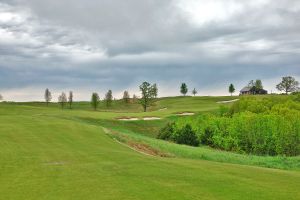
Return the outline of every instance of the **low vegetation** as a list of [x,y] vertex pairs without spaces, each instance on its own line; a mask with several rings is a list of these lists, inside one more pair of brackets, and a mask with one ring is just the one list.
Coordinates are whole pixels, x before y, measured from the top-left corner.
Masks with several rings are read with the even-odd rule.
[[[278,155],[295,156],[300,154],[300,104],[297,100],[299,96],[287,98],[275,97],[259,99],[254,97],[243,98],[239,101],[235,102],[231,108],[221,107],[218,115],[208,114],[202,114],[197,117],[183,118],[179,118],[175,123],[167,124],[159,133],[158,138],[173,141],[180,144],[182,143],[194,146],[200,144],[207,145],[214,148],[230,151],[259,155],[269,155],[273,156]],[[178,141],[178,134],[180,138]],[[180,139],[184,137],[184,140]]]

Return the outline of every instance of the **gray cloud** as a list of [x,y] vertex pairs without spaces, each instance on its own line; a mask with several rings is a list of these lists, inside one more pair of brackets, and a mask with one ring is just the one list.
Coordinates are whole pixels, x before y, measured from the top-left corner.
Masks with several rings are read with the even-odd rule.
[[161,0],[163,1],[149,0],[144,1],[136,0],[125,1],[117,0],[90,1],[74,0],[67,0],[63,1],[55,0],[18,0],[6,1],[0,0],[0,92],[12,100],[28,100],[28,95],[21,96],[20,89],[35,91],[39,91],[47,87],[57,90],[77,89],[82,98],[94,89],[103,91],[110,88],[119,93],[125,89],[132,89],[135,93],[138,84],[145,80],[158,83],[161,87],[162,95],[176,95],[178,88],[173,86],[185,81],[192,87],[198,88],[203,94],[226,94],[228,84],[232,82],[238,87],[242,87],[250,79],[260,78],[265,80],[267,89],[275,91],[275,85],[281,76],[288,75],[300,77],[300,68],[298,64],[300,60],[300,23],[300,3],[295,0],[280,0],[275,3],[269,0],[248,2],[237,0],[228,1],[222,0],[211,2],[205,1]]

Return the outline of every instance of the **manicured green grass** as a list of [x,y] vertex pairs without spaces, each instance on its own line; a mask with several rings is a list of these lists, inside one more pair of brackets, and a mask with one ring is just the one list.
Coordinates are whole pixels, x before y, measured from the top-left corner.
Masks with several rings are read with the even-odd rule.
[[[42,105],[30,105],[0,104],[0,199],[157,199],[280,199],[299,199],[300,175],[299,171],[271,169],[244,165],[215,162],[193,158],[199,150],[203,155],[221,157],[225,155],[214,151],[215,155],[204,152],[205,147],[191,153],[190,147],[167,143],[151,138],[151,132],[169,119],[164,119],[177,112],[186,111],[200,112],[217,109],[219,105],[215,103],[218,98],[198,97],[199,98],[185,97],[189,105],[179,106],[185,101],[180,98],[166,98],[157,102],[152,109],[157,111],[147,113],[121,112],[120,107],[115,107],[113,112],[96,112],[85,109],[61,110],[54,106],[47,108]],[[171,150],[193,155],[189,157],[183,156],[172,158],[163,158],[144,155],[116,142],[113,138],[104,133],[100,125],[121,130],[126,134],[144,138],[158,144],[157,147],[167,151]],[[158,116],[163,118],[163,122],[125,122],[120,126],[119,122],[111,123],[113,119],[122,116]],[[168,106],[167,110],[159,111],[157,109]],[[146,130],[144,135],[137,134]],[[227,99],[227,96],[219,99]]]

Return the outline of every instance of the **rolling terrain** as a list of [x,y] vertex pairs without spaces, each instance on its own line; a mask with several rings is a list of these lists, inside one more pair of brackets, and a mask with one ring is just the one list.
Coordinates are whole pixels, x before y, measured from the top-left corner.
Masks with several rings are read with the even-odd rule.
[[[143,113],[141,106],[136,103],[126,105],[121,101],[117,101],[108,109],[102,104],[97,112],[92,110],[88,102],[75,103],[73,109],[59,109],[58,105],[54,103],[47,107],[42,103],[37,102],[25,103],[0,103],[0,199],[46,199],[215,199],[299,199],[300,195],[300,157],[285,158],[242,155],[220,151],[204,147],[192,147],[170,143],[165,141],[155,139],[158,130],[169,121],[178,117],[176,113],[187,112],[192,112],[197,115],[203,112],[217,112],[220,105],[216,102],[236,99],[238,97],[170,97],[156,100],[147,113]],[[134,121],[118,121],[119,117],[159,117],[161,120],[146,121],[142,120]]]

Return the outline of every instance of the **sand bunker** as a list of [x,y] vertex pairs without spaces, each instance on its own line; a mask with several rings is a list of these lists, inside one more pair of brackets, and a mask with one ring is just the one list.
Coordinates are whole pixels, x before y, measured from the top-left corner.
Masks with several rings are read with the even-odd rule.
[[230,103],[235,102],[240,100],[238,99],[233,99],[235,100],[224,101],[220,101],[216,103]]
[[156,117],[143,117],[143,120],[147,121],[150,120],[160,120],[162,118]]
[[147,121],[154,120],[159,120],[162,118],[156,117],[144,117],[140,119],[136,117],[120,117],[122,118],[117,118],[117,120],[124,121],[134,121],[143,120]]
[[167,108],[162,108],[160,109],[158,110],[160,111],[167,110]]
[[195,115],[195,113],[189,112],[183,112],[185,113],[181,113],[175,114],[178,116],[190,116]]
[[132,117],[134,118],[118,118],[118,120],[123,121],[136,121],[140,119],[136,118]]

